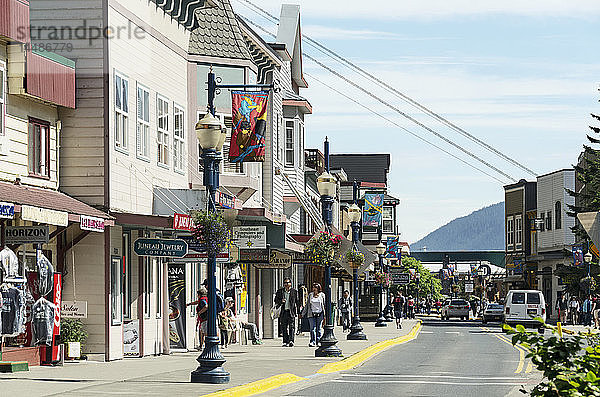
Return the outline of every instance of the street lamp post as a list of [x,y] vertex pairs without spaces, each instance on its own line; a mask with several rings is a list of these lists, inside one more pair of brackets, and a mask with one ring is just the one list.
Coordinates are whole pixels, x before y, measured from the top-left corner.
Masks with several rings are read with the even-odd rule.
[[[391,291],[389,283],[386,289],[386,308],[390,308],[391,306],[391,295],[390,293]],[[393,317],[392,310],[386,310],[384,315],[386,323],[387,322],[391,322],[393,321]],[[385,266],[385,273],[389,275],[390,269],[389,261]]]
[[[208,261],[208,300],[207,333],[204,350],[197,359],[200,365],[196,370],[191,373],[191,383],[211,383],[216,384],[229,383],[230,375],[222,366],[226,361],[219,350],[219,338],[217,334],[216,287],[216,255],[209,250]],[[202,156],[204,164],[204,171],[203,182],[208,194],[208,208],[210,212],[216,212],[215,194],[219,186],[219,176],[218,169],[221,158],[221,151],[225,140],[220,121],[210,112],[196,124],[196,132],[199,143],[202,148]]]
[[[366,340],[367,336],[363,333],[363,328],[360,322],[359,311],[359,298],[358,275],[358,265],[353,263],[353,293],[354,299],[352,324],[350,328],[350,332],[347,336],[347,340]],[[354,203],[349,207],[348,212],[349,218],[351,222],[352,234],[352,241],[355,248],[359,239],[359,233],[360,225],[359,223],[362,217],[361,211],[357,204],[358,196],[358,187],[356,181],[354,181],[353,188],[353,197]]]
[[[320,341],[320,345],[315,351],[315,357],[338,357],[342,356],[342,351],[337,345],[337,340],[334,334],[334,328],[332,312],[331,281],[331,266],[330,259],[327,258],[325,266],[325,319],[324,332]],[[325,172],[317,178],[317,188],[321,196],[322,208],[322,217],[327,229],[330,229],[333,221],[333,207],[334,199],[337,189],[337,183],[335,179],[329,172],[329,143],[326,137],[324,148],[325,166]]]
[[422,310],[419,305],[420,305],[419,295],[420,283],[420,273],[417,272],[415,276],[417,289],[416,290],[416,308]]
[[[375,327],[387,327],[386,320],[383,314],[382,304],[383,296],[383,286],[381,286],[381,291],[379,299],[380,312],[375,324]],[[376,251],[378,255],[379,259],[379,268],[382,273],[384,269],[383,266],[383,256],[386,250],[385,246],[381,241],[376,247]]]
[[[590,280],[591,274],[591,264],[593,257],[590,251],[588,246],[588,251],[584,256],[584,261],[588,266],[588,281]],[[588,285],[588,297],[591,293],[591,282],[589,282]]]

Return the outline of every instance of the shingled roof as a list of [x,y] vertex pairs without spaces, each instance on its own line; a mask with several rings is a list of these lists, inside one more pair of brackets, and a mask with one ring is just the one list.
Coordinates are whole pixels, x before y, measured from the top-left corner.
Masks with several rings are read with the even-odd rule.
[[189,53],[193,55],[198,55],[225,58],[252,60],[245,41],[240,29],[238,22],[229,0],[219,0],[219,4],[215,7],[207,9],[201,9],[196,12],[196,18],[198,22],[198,28],[192,31],[190,39]]

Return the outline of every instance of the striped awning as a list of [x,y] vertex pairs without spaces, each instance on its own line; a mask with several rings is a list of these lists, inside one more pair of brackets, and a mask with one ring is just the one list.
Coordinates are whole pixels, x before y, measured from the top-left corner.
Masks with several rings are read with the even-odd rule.
[[213,0],[151,0],[159,7],[162,9],[174,19],[189,30],[193,30],[199,27],[195,15],[196,10],[204,8],[209,8],[217,6]]

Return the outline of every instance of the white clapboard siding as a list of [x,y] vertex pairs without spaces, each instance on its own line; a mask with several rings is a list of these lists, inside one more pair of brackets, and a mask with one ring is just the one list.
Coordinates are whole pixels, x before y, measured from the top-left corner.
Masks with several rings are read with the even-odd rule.
[[87,27],[102,27],[102,0],[30,0],[31,24],[33,28],[32,35],[34,43],[64,44],[69,47],[57,53],[76,62],[76,109],[59,108],[59,117],[63,126],[60,135],[60,190],[92,205],[102,205],[104,201],[104,153],[103,146],[104,126],[103,97],[103,40],[78,39],[74,36],[68,37],[68,30],[64,29],[65,35],[59,39],[47,37],[50,31],[40,32],[36,31],[36,27],[50,26],[59,27],[82,28],[84,21]]

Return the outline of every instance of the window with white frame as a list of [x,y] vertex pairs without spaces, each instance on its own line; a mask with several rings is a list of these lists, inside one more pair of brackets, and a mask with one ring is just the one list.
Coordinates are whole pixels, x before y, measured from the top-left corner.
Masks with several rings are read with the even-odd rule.
[[541,226],[540,231],[544,231],[546,230],[546,226],[545,213],[543,212],[541,212],[540,216],[541,222]]
[[170,134],[169,127],[170,129],[169,118],[169,102],[163,97],[157,94],[157,161],[159,165],[169,166],[169,144]]
[[137,87],[137,119],[136,138],[137,156],[147,160],[149,159],[149,144],[150,122],[150,94],[149,90],[139,84]]
[[298,165],[300,169],[302,169],[304,165],[304,125],[301,121],[299,131],[299,149],[298,147],[299,152],[298,156],[297,156],[299,164]]
[[285,166],[294,166],[294,125],[294,121],[290,120],[286,120],[285,125]]
[[128,82],[127,78],[115,71],[114,77],[115,89],[115,120],[114,131],[115,147],[122,149],[127,149],[128,143],[128,121],[129,117],[128,106]]
[[521,215],[519,215],[515,217],[515,242],[516,248],[521,248],[522,244],[522,238],[523,226],[522,219]]
[[384,206],[382,209],[382,229],[383,233],[394,233],[393,211],[393,207],[389,206]]
[[48,122],[36,119],[30,117],[28,125],[28,167],[30,175],[31,176],[46,178],[50,178],[50,128]]
[[5,94],[6,88],[6,70],[5,63],[0,62],[0,136],[5,135],[5,114],[6,92]]
[[174,108],[173,151],[173,157],[174,169],[180,172],[184,172],[185,158],[185,119],[184,115],[185,113],[183,108],[175,104],[174,103],[173,110]]
[[506,223],[506,243],[509,248],[511,248],[514,244],[514,218],[512,217],[508,217]]
[[546,230],[551,231],[552,229],[552,211],[548,211],[546,215]]
[[123,320],[123,315],[122,278],[122,263],[120,257],[113,257],[111,260],[111,278],[110,276],[111,284],[111,315],[112,325],[120,325]]

